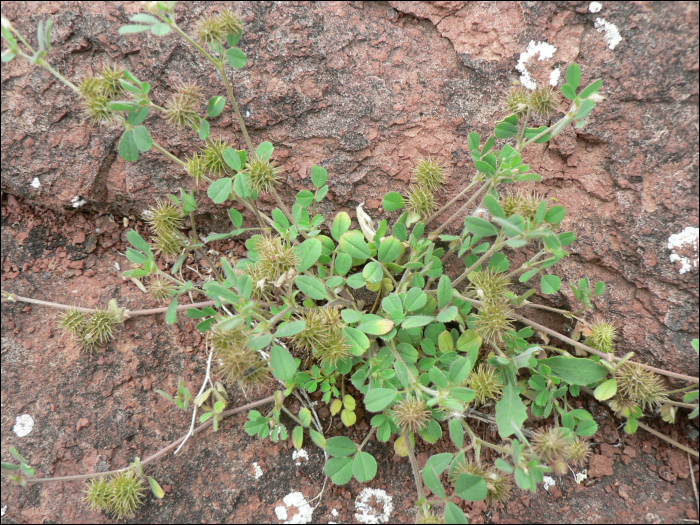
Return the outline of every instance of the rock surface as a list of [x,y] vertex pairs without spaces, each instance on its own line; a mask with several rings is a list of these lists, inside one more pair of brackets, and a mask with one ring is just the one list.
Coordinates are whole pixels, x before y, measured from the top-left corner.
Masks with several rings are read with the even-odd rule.
[[[476,130],[484,137],[504,115],[502,96],[519,74],[515,67],[530,41],[547,42],[557,48],[551,59],[526,63],[532,77],[545,84],[553,70],[577,61],[583,72],[582,84],[602,77],[606,99],[593,113],[586,128],[564,132],[553,143],[527,150],[523,158],[545,179],[531,189],[560,201],[568,211],[563,226],[579,236],[571,257],[555,269],[564,282],[585,276],[608,283],[607,293],[595,302],[598,309],[621,329],[619,352],[635,351],[646,361],[680,372],[697,371],[698,362],[689,341],[698,334],[698,240],[698,161],[698,3],[677,1],[660,9],[650,4],[606,3],[598,14],[589,12],[589,2],[505,3],[447,2],[237,3],[247,29],[239,45],[248,56],[248,66],[229,75],[254,143],[270,139],[283,172],[285,201],[310,185],[309,167],[318,163],[329,169],[330,199],[321,211],[353,210],[361,201],[372,216],[381,216],[381,197],[388,191],[406,189],[415,159],[432,154],[446,164],[452,173],[443,200],[460,190],[474,175],[466,144],[467,134]],[[125,163],[117,153],[120,130],[111,126],[96,128],[83,121],[77,96],[44,71],[18,60],[2,65],[2,190],[54,209],[74,210],[76,198],[86,201],[81,210],[137,216],[157,198],[194,186],[180,167],[151,150],[136,163]],[[105,64],[120,63],[153,86],[154,100],[163,104],[178,81],[197,80],[209,97],[222,92],[212,69],[174,33],[158,38],[148,34],[120,36],[116,30],[140,9],[140,3],[4,2],[3,15],[32,39],[39,19],[54,20],[52,65],[74,83]],[[199,142],[193,132],[173,130],[161,119],[153,116],[146,123],[155,139],[181,160],[193,153]],[[212,134],[242,148],[242,137],[228,110],[212,122]],[[199,16],[218,9],[206,3],[183,3],[177,8],[178,24],[190,31]],[[197,194],[203,212],[217,224],[224,224],[225,211],[212,207],[201,188]],[[572,296],[565,290],[557,305],[571,305]]]

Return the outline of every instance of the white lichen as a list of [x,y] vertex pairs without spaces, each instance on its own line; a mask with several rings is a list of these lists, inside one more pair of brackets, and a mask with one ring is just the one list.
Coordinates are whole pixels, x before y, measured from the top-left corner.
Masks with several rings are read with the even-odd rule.
[[548,491],[551,487],[556,485],[556,482],[552,477],[548,476],[544,476],[543,479],[543,488]]
[[[667,246],[672,252],[669,258],[672,263],[677,261],[681,261],[681,267],[678,273],[683,274],[698,266],[698,240],[700,233],[700,229],[696,227],[686,227],[682,232],[669,236]],[[678,254],[677,251],[687,246],[691,247],[695,257],[688,257]]]
[[597,13],[601,11],[602,7],[602,4],[598,2],[592,2],[589,6],[589,12],[593,13]]
[[257,462],[253,462],[252,467],[253,465],[254,477],[256,480],[260,478],[263,474],[262,468],[259,466]]
[[574,474],[576,484],[580,484],[589,477],[587,475],[587,470],[584,470],[579,473]]
[[301,465],[303,459],[307,460],[308,462],[309,458],[308,454],[305,449],[301,448],[301,449],[297,451],[295,450],[292,455],[292,458],[297,466]]
[[[312,520],[313,509],[301,492],[292,492],[283,498],[284,506],[280,505],[275,508],[275,514],[279,520],[287,524],[301,524],[310,523]],[[297,513],[288,520],[290,507],[296,507]]]
[[72,206],[75,208],[79,208],[80,207],[86,203],[85,199],[84,201],[80,196],[75,196],[75,197],[71,199]]
[[38,189],[41,187],[41,184],[38,177],[35,177],[30,185],[35,188]]
[[539,60],[541,61],[552,58],[557,49],[557,48],[545,42],[535,42],[534,40],[529,43],[527,50],[523,53],[521,53],[516,69],[521,73],[520,80],[521,84],[526,88],[532,90],[536,89],[537,85],[534,79],[532,79],[526,65],[529,60],[539,54]]
[[558,84],[561,73],[561,72],[559,68],[555,68],[550,74],[549,84],[555,88]]
[[[387,523],[393,511],[392,497],[387,495],[385,491],[381,489],[377,489],[365,488],[356,499],[355,504],[355,520],[360,523],[369,524],[374,524]],[[376,502],[375,505],[369,505],[372,498]]]
[[24,415],[17,416],[15,426],[14,424],[13,430],[18,437],[23,437],[29,434],[32,430],[34,426],[34,421],[32,417],[28,414],[22,414]]
[[608,22],[604,19],[600,18],[597,18],[594,25],[598,32],[606,31],[604,37],[608,44],[609,49],[613,49],[621,42],[622,38],[620,34],[619,29],[612,23]]

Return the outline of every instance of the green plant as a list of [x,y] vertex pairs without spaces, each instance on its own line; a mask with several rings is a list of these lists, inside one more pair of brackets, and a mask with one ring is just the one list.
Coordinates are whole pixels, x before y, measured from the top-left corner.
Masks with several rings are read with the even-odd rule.
[[[94,479],[86,490],[86,503],[121,518],[131,516],[143,499],[143,466],[212,425],[214,431],[226,416],[271,402],[269,411],[249,410],[246,433],[276,442],[291,437],[282,414],[293,421],[291,441],[299,450],[307,437],[327,454],[324,472],[336,484],[371,481],[377,473],[377,461],[363,448],[373,434],[383,444],[395,435],[394,451],[410,460],[415,478],[420,521],[437,521],[433,505],[443,505],[445,522],[465,522],[461,510],[449,499],[439,478],[445,470],[457,496],[468,501],[505,501],[513,485],[533,492],[548,471],[563,472],[567,461],[581,466],[590,453],[586,439],[598,430],[592,414],[571,404],[583,391],[610,405],[626,421],[626,431],[635,432],[644,413],[660,405],[663,417],[672,420],[678,407],[690,408],[697,418],[697,378],[645,366],[614,355],[615,327],[594,322],[586,345],[553,331],[517,313],[523,308],[542,308],[581,321],[593,298],[605,293],[602,281],[592,287],[585,277],[570,286],[581,308],[574,313],[530,302],[536,291],[548,296],[559,291],[562,280],[548,270],[565,257],[576,236],[559,228],[567,210],[533,193],[509,189],[518,183],[541,180],[521,159],[524,148],[546,142],[570,125],[581,127],[600,99],[601,79],[579,90],[581,71],[575,63],[569,66],[561,93],[570,106],[554,124],[536,126],[531,120],[558,112],[558,95],[549,87],[529,93],[520,87],[507,97],[508,113],[485,140],[475,132],[467,136],[475,173],[455,198],[437,210],[436,192],[447,177],[444,166],[431,159],[418,160],[407,196],[394,191],[383,197],[383,208],[394,217],[376,223],[359,205],[356,229],[346,211],[327,218],[316,212],[329,190],[327,169],[317,165],[311,168],[312,189],[299,191],[290,210],[275,190],[282,180],[269,141],[254,147],[236,102],[225,68],[242,69],[247,57],[236,45],[243,34],[240,19],[230,10],[200,18],[192,38],[176,24],[175,2],[144,2],[145,13],[134,15],[121,34],[150,32],[157,37],[175,31],[219,72],[226,94],[208,100],[207,118],[217,118],[230,103],[247,146],[242,151],[209,136],[209,121],[198,114],[201,89],[193,84],[180,85],[163,108],[150,101],[150,85],[117,65],[75,86],[52,68],[44,58],[50,49],[50,22],[39,26],[37,51],[3,18],[4,62],[20,57],[48,70],[81,97],[87,115],[96,123],[122,125],[119,153],[128,162],[153,148],[181,166],[197,184],[208,183],[207,195],[216,205],[227,205],[232,231],[202,239],[196,232],[194,193],[182,191],[146,212],[152,242],[131,230],[126,258],[134,265],[123,276],[146,281],[152,297],[170,302],[163,310],[170,325],[183,309],[207,338],[209,353],[206,376],[195,399],[181,382],[176,397],[158,392],[185,411],[193,400],[192,425],[185,436],[160,452],[121,471],[68,477],[61,480],[114,476],[109,482]],[[151,311],[129,312],[112,302],[107,310],[69,309],[60,322],[91,353],[110,342],[115,324]],[[152,111],[159,112],[174,126],[191,128],[203,145],[184,163],[158,145],[144,124]],[[370,431],[359,445],[346,436],[327,437],[307,394],[318,391],[347,427],[355,425],[358,401],[372,414]],[[226,385],[252,389],[274,381],[282,385],[271,397],[228,411]],[[204,248],[209,242],[245,235],[248,255],[234,264],[224,256],[214,265]],[[413,452],[417,438],[434,445],[446,429],[456,451],[432,455],[421,472]],[[202,284],[179,279],[178,271],[191,251],[196,251],[212,270]],[[478,437],[469,424],[470,417],[492,418],[503,441],[494,444]],[[21,465],[3,464],[19,483],[42,483],[19,455],[11,452]],[[560,339],[587,357],[575,357],[561,347],[534,344],[532,328]],[[533,432],[524,427],[528,406],[535,417],[553,419],[553,426]],[[666,392],[657,373],[689,381],[691,387]],[[434,231],[428,226],[467,193],[470,198]],[[260,193],[270,194],[278,205],[269,216],[255,205]],[[455,277],[445,274],[443,264],[452,259],[464,260],[464,269]],[[483,446],[499,455],[493,468],[479,464]],[[3,292],[4,300],[64,307]],[[512,253],[527,248],[529,258],[511,270]],[[179,304],[190,292],[206,296],[204,303]],[[303,405],[298,414],[291,413],[285,402],[292,395]],[[249,212],[254,226],[243,228],[244,216],[234,205]],[[174,262],[167,272],[158,266],[157,256]],[[462,225],[449,235],[441,232],[463,217]],[[478,411],[484,404],[495,406],[495,417]],[[358,399],[345,393],[348,382],[361,394]],[[155,495],[163,497],[155,480],[147,478]],[[181,233],[188,218],[192,236]],[[682,403],[669,397],[686,391]],[[359,298],[361,292],[373,298],[366,303]]]

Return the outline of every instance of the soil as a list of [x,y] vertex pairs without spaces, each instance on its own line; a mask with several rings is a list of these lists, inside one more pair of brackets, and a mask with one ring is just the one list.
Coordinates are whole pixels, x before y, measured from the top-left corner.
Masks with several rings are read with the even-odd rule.
[[[156,393],[157,388],[173,394],[181,378],[192,392],[197,392],[206,369],[206,348],[192,321],[180,315],[176,324],[168,327],[161,314],[129,319],[114,341],[103,350],[85,355],[57,327],[58,310],[19,303],[2,303],[2,460],[11,461],[8,449],[14,445],[29,461],[40,477],[80,474],[125,467],[136,457],[145,458],[179,438],[189,427],[191,413],[183,413]],[[149,494],[132,522],[239,523],[301,522],[301,511],[289,503],[291,493],[299,492],[314,505],[311,521],[323,523],[373,522],[362,516],[358,502],[366,487],[354,481],[340,487],[324,482],[322,452],[307,442],[307,458],[294,459],[290,440],[277,444],[248,437],[243,428],[245,413],[227,419],[218,433],[207,431],[189,441],[178,456],[169,455],[146,467],[147,473],[157,479],[167,494],[161,501]],[[573,473],[553,478],[555,484],[532,495],[516,489],[507,504],[466,503],[453,498],[468,514],[471,523],[672,523],[699,519],[692,478],[699,480],[697,460],[690,466],[687,454],[642,431],[627,436],[609,411],[584,396],[580,405],[592,412],[599,426],[586,478],[577,485]],[[139,219],[82,213],[58,214],[5,194],[2,199],[2,290],[38,299],[89,307],[105,307],[113,297],[120,306],[135,310],[160,306],[120,274],[129,262],[124,256],[127,230],[147,231]],[[2,477],[2,523],[48,522],[107,523],[114,521],[110,516],[88,510],[82,502],[83,482],[53,483],[20,487]],[[384,502],[381,491],[368,499],[369,515],[395,523],[414,523],[416,490],[408,461],[394,454],[392,443],[378,443],[373,437],[365,448],[378,459],[379,474],[367,487],[385,491],[392,504]],[[652,417],[645,419],[652,428],[698,450],[698,424],[681,415],[674,426]],[[317,407],[330,436],[343,434],[360,443],[369,429],[369,419],[359,402],[358,423],[348,432],[336,417],[331,421],[322,401]],[[421,467],[431,454],[454,450],[444,430],[442,439],[432,447],[418,439],[416,450]],[[268,395],[272,391],[247,392],[229,388],[231,408]],[[22,438],[12,431],[18,416],[28,414],[35,420],[32,432]],[[486,439],[497,439],[495,427],[475,421],[473,429]],[[243,243],[234,241],[214,247],[221,252],[243,253]]]

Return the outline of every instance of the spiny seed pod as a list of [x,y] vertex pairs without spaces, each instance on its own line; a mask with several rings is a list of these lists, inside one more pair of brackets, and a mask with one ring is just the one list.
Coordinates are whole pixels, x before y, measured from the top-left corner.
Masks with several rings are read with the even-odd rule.
[[503,503],[508,500],[513,486],[509,478],[496,469],[490,467],[482,477],[486,483],[487,489],[487,502],[497,501]]
[[251,334],[240,326],[232,329],[226,329],[215,327],[209,332],[210,342],[215,352],[221,352],[236,347],[245,346],[250,338]]
[[142,478],[135,475],[132,469],[119,473],[109,481],[107,488],[109,492],[109,510],[119,519],[125,519],[133,517],[137,508],[141,505],[146,491],[145,483]]
[[521,86],[517,86],[506,96],[506,105],[509,112],[518,116],[519,117],[525,115],[529,106],[530,101],[529,98],[529,94],[525,88]]
[[426,159],[420,159],[417,163],[413,171],[413,176],[419,185],[431,191],[442,189],[445,181],[445,176],[444,167],[434,160],[429,157]]
[[251,186],[255,192],[270,193],[279,181],[279,175],[280,169],[276,167],[276,161],[268,159],[253,158],[246,163],[245,169],[249,176]]
[[667,400],[666,393],[662,380],[658,375],[637,363],[626,362],[616,371],[617,389],[618,395],[622,397],[630,400],[636,404],[643,410],[657,406],[660,406],[662,402]]
[[565,455],[571,444],[571,436],[569,432],[562,427],[553,428],[539,429],[534,432],[535,436],[531,439],[532,447],[535,453],[543,462],[551,464],[561,460]]
[[403,431],[410,432],[418,432],[427,427],[431,413],[426,404],[422,399],[416,399],[411,397],[407,397],[393,407],[393,416],[396,423]]
[[615,412],[618,417],[630,418],[636,414],[637,418],[642,412],[642,410],[635,401],[617,394],[610,399],[609,404],[610,408]]
[[88,75],[79,83],[78,90],[81,96],[85,98],[90,98],[94,96],[103,94],[104,90],[101,78],[96,77],[92,75]]
[[500,298],[486,299],[480,307],[474,322],[477,333],[485,340],[497,344],[502,342],[504,333],[508,330],[514,329],[512,323],[515,319],[512,316],[512,311],[507,300]]
[[191,104],[195,105],[199,103],[202,97],[202,88],[195,82],[186,81],[188,82],[179,83],[175,88],[176,92],[184,98],[188,100]]
[[84,117],[90,120],[92,124],[102,125],[113,121],[115,114],[109,106],[110,98],[103,93],[99,93],[83,99],[82,104]]
[[236,13],[229,9],[223,9],[219,14],[219,18],[220,24],[222,29],[225,34],[235,34],[240,35],[243,31],[243,23],[240,17]]
[[185,241],[180,233],[175,230],[171,231],[165,231],[157,235],[153,240],[153,245],[156,250],[156,253],[162,253],[167,258],[171,259],[179,256],[181,251],[185,245]]
[[433,512],[429,510],[425,511],[420,509],[417,516],[416,521],[417,524],[440,524],[444,523],[444,518]]
[[539,206],[543,199],[541,195],[534,193],[531,194],[520,189],[516,192],[504,195],[501,199],[500,204],[507,218],[516,214],[521,216],[526,219],[534,220]]
[[448,478],[453,484],[457,482],[459,475],[466,474],[476,475],[482,477],[487,471],[479,464],[470,459],[466,459],[461,456],[450,468]]
[[154,276],[148,281],[147,289],[152,298],[159,300],[167,299],[171,297],[176,288],[172,282],[161,276]]
[[502,381],[501,377],[493,367],[487,364],[482,363],[476,370],[472,370],[467,380],[468,386],[477,393],[475,399],[479,404],[483,404],[488,400],[496,400],[500,399],[504,385]]
[[84,489],[84,502],[91,510],[100,511],[107,511],[110,507],[110,494],[107,483],[103,477],[98,478],[94,478],[87,483]]
[[344,324],[337,310],[333,308],[319,308],[303,310],[300,320],[305,320],[306,328],[301,332],[291,337],[295,348],[301,350],[303,358],[310,354],[323,363],[333,366],[340,360],[344,359],[350,355],[350,346],[343,332]]
[[603,319],[600,319],[590,325],[591,334],[584,340],[586,344],[598,350],[608,353],[614,353],[614,341],[617,335],[617,330],[615,326]]
[[554,90],[549,85],[544,87],[538,87],[530,94],[529,101],[530,106],[534,112],[543,117],[548,118],[553,113],[557,112],[557,102]]
[[157,200],[157,205],[149,209],[144,215],[146,221],[156,233],[170,233],[180,228],[182,224],[182,209],[172,202]]
[[98,310],[88,316],[81,337],[81,342],[86,343],[86,350],[90,351],[89,347],[94,343],[99,346],[103,346],[112,340],[113,336],[113,328],[118,321],[112,313],[106,310]]
[[215,355],[218,359],[218,373],[224,383],[231,385],[237,383],[242,387],[251,387],[260,386],[269,378],[269,369],[267,365],[256,352],[247,346],[247,340],[242,343],[230,343],[225,346],[222,345],[212,346]]
[[498,271],[490,268],[486,268],[488,269],[471,273],[469,277],[471,283],[467,290],[469,292],[475,292],[480,300],[494,300],[502,297],[505,292],[509,291],[511,282],[504,273]]
[[65,311],[65,313],[61,315],[59,324],[65,332],[77,337],[83,331],[86,323],[86,315],[75,308],[72,308]]
[[199,118],[196,112],[196,104],[191,98],[180,93],[174,93],[165,104],[165,118],[172,124],[178,127],[187,127],[196,128],[199,124]]
[[273,284],[276,281],[284,274],[298,265],[300,261],[299,255],[293,246],[288,246],[282,243],[280,237],[262,236],[255,241],[255,249],[258,255],[258,260],[256,264],[259,268],[261,275]]
[[198,20],[195,29],[196,35],[199,41],[210,46],[221,41],[226,35],[220,17],[216,16],[204,16]]
[[203,162],[206,170],[213,175],[218,177],[226,171],[226,164],[223,158],[223,151],[230,146],[224,141],[219,139],[215,141],[209,141],[203,151]]
[[100,71],[101,82],[106,96],[111,99],[122,93],[124,89],[121,84],[120,80],[126,80],[124,75],[125,69],[115,63],[112,67],[106,66]]
[[185,169],[187,172],[193,179],[198,187],[200,181],[205,175],[205,169],[204,160],[202,155],[195,153],[191,158],[187,159],[187,163]]
[[577,436],[575,436],[567,449],[564,456],[567,461],[577,466],[584,466],[586,463],[591,453],[591,448],[588,441]]
[[267,278],[265,270],[257,262],[253,264],[249,264],[243,268],[242,272],[250,277],[253,282],[253,290],[252,294],[253,298],[258,300],[267,301],[272,298],[273,288],[273,284],[274,282]]
[[421,185],[415,185],[410,188],[408,196],[408,204],[407,206],[409,210],[422,218],[428,217],[435,209],[436,205],[433,193],[431,190]]

